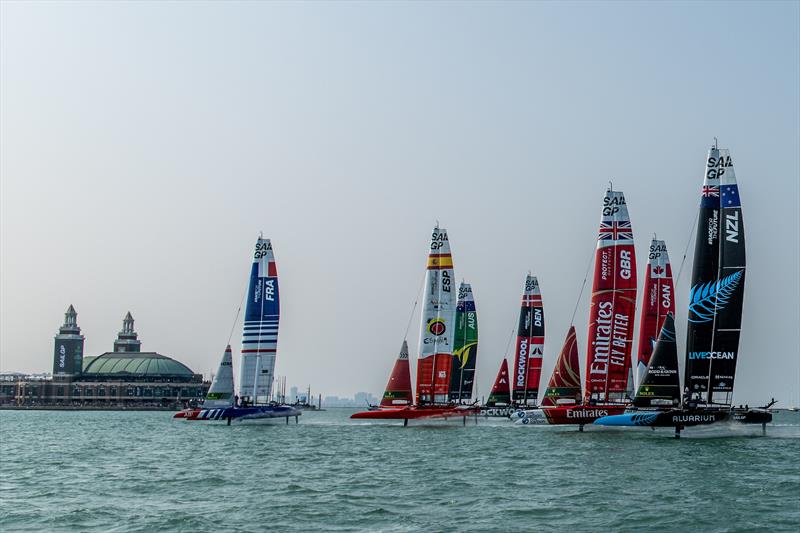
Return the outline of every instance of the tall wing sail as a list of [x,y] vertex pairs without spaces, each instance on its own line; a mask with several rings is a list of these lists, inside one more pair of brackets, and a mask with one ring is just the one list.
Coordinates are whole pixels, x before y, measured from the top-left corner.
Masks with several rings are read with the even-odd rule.
[[582,397],[578,350],[575,327],[571,325],[557,360],[541,403],[542,407],[553,407],[559,405],[580,403]]
[[632,389],[631,357],[637,284],[633,233],[623,192],[609,190],[605,194],[596,252],[588,336],[586,385],[587,402],[606,402],[625,401],[627,391]]
[[671,311],[666,316],[653,352],[646,368],[644,375],[632,403],[639,407],[664,406],[675,406],[679,404],[681,395],[674,319],[674,315]]
[[728,150],[712,147],[708,154],[702,191],[689,304],[685,374],[685,391],[690,399],[711,404],[731,405],[741,323],[746,263],[743,218],[733,162]]
[[502,362],[488,399],[486,405],[491,407],[498,405],[507,405],[511,403],[511,400],[508,363],[505,357]]
[[653,239],[650,246],[648,263],[645,278],[645,285],[642,297],[641,317],[638,341],[637,372],[637,385],[641,384],[656,341],[668,313],[675,313],[674,290],[671,267],[666,246],[664,241]]
[[432,233],[425,282],[420,341],[420,353],[417,369],[417,404],[448,403],[452,362],[455,308],[453,263],[446,229],[436,226]]
[[221,408],[233,406],[234,402],[234,388],[232,364],[232,353],[231,346],[228,345],[222,357],[221,361],[205,399],[203,403],[203,407],[208,408]]
[[259,237],[255,247],[246,304],[243,328],[241,377],[239,386],[240,396],[256,403],[269,401],[271,394],[277,346],[279,319],[279,294],[277,270],[272,247],[270,240]]
[[518,327],[515,354],[513,389],[513,399],[517,402],[524,404],[536,404],[541,374],[542,361],[544,346],[544,320],[542,299],[537,278],[529,274],[526,278],[524,291],[522,297]]
[[395,363],[380,404],[383,407],[388,407],[411,404],[413,400],[410,372],[408,346],[407,341],[404,340],[398,357]]
[[476,308],[470,284],[462,282],[459,287],[455,318],[455,339],[453,352],[449,399],[457,402],[472,399],[478,344],[478,328]]

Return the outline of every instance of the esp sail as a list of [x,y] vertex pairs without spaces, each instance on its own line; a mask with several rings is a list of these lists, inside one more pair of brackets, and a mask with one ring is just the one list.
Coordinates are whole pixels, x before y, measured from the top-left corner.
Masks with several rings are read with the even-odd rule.
[[203,404],[203,408],[222,408],[234,406],[234,387],[232,365],[232,353],[231,346],[228,345],[221,360],[218,368]]
[[410,405],[413,400],[410,371],[408,345],[406,340],[404,340],[398,357],[393,368],[382,399],[380,403],[381,407],[393,407],[401,405]]
[[708,153],[702,190],[689,301],[685,377],[685,391],[690,399],[701,403],[731,405],[740,333],[746,268],[744,229],[741,206],[732,158],[728,150],[713,146]]
[[437,225],[432,232],[426,272],[419,351],[420,352],[417,369],[417,404],[448,403],[454,334],[455,297],[453,265],[447,231]]
[[581,382],[576,334],[575,327],[571,325],[557,360],[541,403],[541,407],[554,407],[567,404],[579,404],[582,398],[581,389]]
[[459,287],[455,318],[455,338],[453,352],[449,399],[458,402],[466,400],[471,400],[473,391],[478,345],[478,328],[476,308],[470,284],[462,282]]
[[648,263],[645,278],[645,284],[642,296],[642,303],[638,345],[636,383],[641,384],[655,344],[668,313],[675,314],[674,289],[671,267],[665,242],[654,238],[650,245]]
[[493,407],[497,405],[509,405],[511,402],[511,398],[508,363],[504,357],[485,406]]
[[588,335],[586,386],[585,394],[588,403],[624,402],[628,392],[633,388],[631,358],[637,285],[633,232],[623,192],[609,189],[605,193],[596,251]]
[[633,401],[634,406],[640,407],[677,406],[680,402],[681,395],[674,319],[674,315],[671,311],[666,316],[657,341]]
[[243,327],[242,356],[240,387],[240,396],[255,403],[267,403],[271,395],[276,353],[280,310],[277,270],[272,247],[270,240],[259,237],[255,246],[247,297]]
[[537,278],[528,274],[525,281],[525,286],[521,302],[514,361],[513,400],[523,405],[536,404],[541,374],[542,361],[544,346],[544,320],[542,299]]

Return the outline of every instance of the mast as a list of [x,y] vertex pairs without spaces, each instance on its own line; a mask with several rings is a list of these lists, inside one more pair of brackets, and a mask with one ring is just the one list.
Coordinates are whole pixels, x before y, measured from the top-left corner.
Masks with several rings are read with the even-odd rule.
[[456,402],[465,400],[469,401],[472,397],[477,356],[478,344],[478,328],[477,315],[471,285],[462,281],[459,287],[455,318],[455,339],[453,352],[449,399]]
[[260,236],[256,242],[250,276],[243,328],[241,377],[239,386],[241,395],[256,403],[260,400],[268,402],[271,397],[276,353],[280,310],[277,270],[272,247],[270,240]]
[[443,404],[448,402],[452,359],[454,320],[455,308],[453,263],[446,229],[437,226],[432,230],[426,273],[422,315],[417,376],[417,403],[421,405],[434,403]]
[[517,335],[514,364],[513,400],[523,405],[536,404],[538,396],[544,346],[544,320],[542,300],[537,278],[528,274],[525,281],[524,291],[522,296]]
[[674,315],[670,312],[666,316],[653,352],[632,403],[637,407],[676,406],[680,403],[680,384],[674,319]]
[[233,380],[232,359],[232,353],[231,346],[227,345],[217,371],[203,403],[203,408],[221,408],[233,406],[234,384]]
[[581,400],[581,382],[579,364],[579,358],[575,327],[570,326],[564,343],[555,365],[541,404],[542,407],[552,407],[565,404],[579,404]]
[[739,341],[744,290],[746,261],[743,218],[733,162],[727,149],[719,149],[715,145],[708,152],[701,199],[689,304],[685,377],[685,393],[689,400],[707,404],[731,405]]
[[586,389],[586,403],[625,402],[627,391],[632,388],[631,356],[637,283],[633,233],[624,196],[621,191],[614,191],[609,188],[605,194],[596,252],[588,335]]
[[497,405],[507,405],[511,403],[511,398],[509,378],[508,363],[505,357],[502,362],[488,399],[486,402],[486,406],[493,407]]
[[664,322],[668,313],[675,313],[674,290],[671,267],[666,246],[664,241],[653,238],[650,245],[648,263],[645,278],[645,284],[642,296],[641,316],[638,343],[636,382],[637,386],[642,383],[647,366]]
[[408,345],[406,340],[404,340],[398,357],[395,362],[394,366],[380,403],[381,407],[392,407],[400,405],[408,405],[412,403],[412,393],[410,371]]

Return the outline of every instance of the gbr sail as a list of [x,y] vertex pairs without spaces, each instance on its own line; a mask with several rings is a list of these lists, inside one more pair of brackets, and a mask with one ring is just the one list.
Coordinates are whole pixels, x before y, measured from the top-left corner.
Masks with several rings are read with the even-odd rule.
[[633,232],[623,192],[609,189],[605,194],[597,243],[589,323],[585,391],[587,403],[624,402],[628,391],[633,388],[631,358],[637,285]]
[[509,405],[511,402],[511,398],[508,363],[504,357],[485,406],[493,407],[499,405]]
[[462,282],[459,287],[455,318],[455,339],[453,353],[449,399],[456,402],[471,400],[473,391],[478,345],[478,325],[475,304],[470,284]]
[[453,264],[447,231],[437,225],[432,232],[425,281],[420,340],[420,353],[417,368],[417,404],[443,404],[448,402],[452,364],[455,305]]
[[270,400],[276,356],[280,308],[277,271],[272,246],[270,240],[259,237],[255,246],[246,303],[243,328],[241,376],[239,388],[241,397],[256,403],[265,403]]
[[221,361],[205,399],[203,403],[203,408],[222,408],[234,406],[234,387],[232,365],[232,353],[231,346],[227,345]]
[[536,404],[538,395],[544,346],[544,320],[542,299],[537,278],[528,274],[526,278],[519,317],[514,362],[513,397],[514,402],[524,405]]
[[654,238],[651,242],[643,292],[638,343],[637,366],[637,385],[641,384],[655,344],[668,313],[675,313],[674,290],[671,267],[665,242]]
[[702,190],[689,301],[685,377],[685,391],[692,400],[708,404],[731,405],[741,325],[746,263],[743,217],[733,162],[728,150],[713,146],[708,153]]
[[398,357],[393,368],[382,399],[380,403],[381,407],[392,407],[406,405],[410,405],[413,400],[410,372],[408,346],[407,341],[404,340]]
[[576,334],[575,327],[571,325],[557,360],[541,403],[541,407],[555,407],[559,405],[579,404],[582,398],[581,391],[581,382]]

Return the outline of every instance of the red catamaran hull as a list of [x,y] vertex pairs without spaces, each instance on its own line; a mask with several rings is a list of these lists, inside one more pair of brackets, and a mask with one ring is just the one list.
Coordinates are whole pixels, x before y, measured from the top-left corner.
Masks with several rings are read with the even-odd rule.
[[422,407],[410,406],[412,407],[392,408],[382,408],[374,410],[361,412],[351,415],[350,419],[370,419],[393,420],[434,419],[443,419],[459,417],[472,416],[479,414],[479,408],[447,407]]
[[542,409],[547,419],[548,424],[557,425],[570,425],[590,424],[599,418],[606,416],[621,414],[625,412],[625,407],[616,405],[611,406],[607,405],[598,405],[596,406],[578,406],[550,407]]

